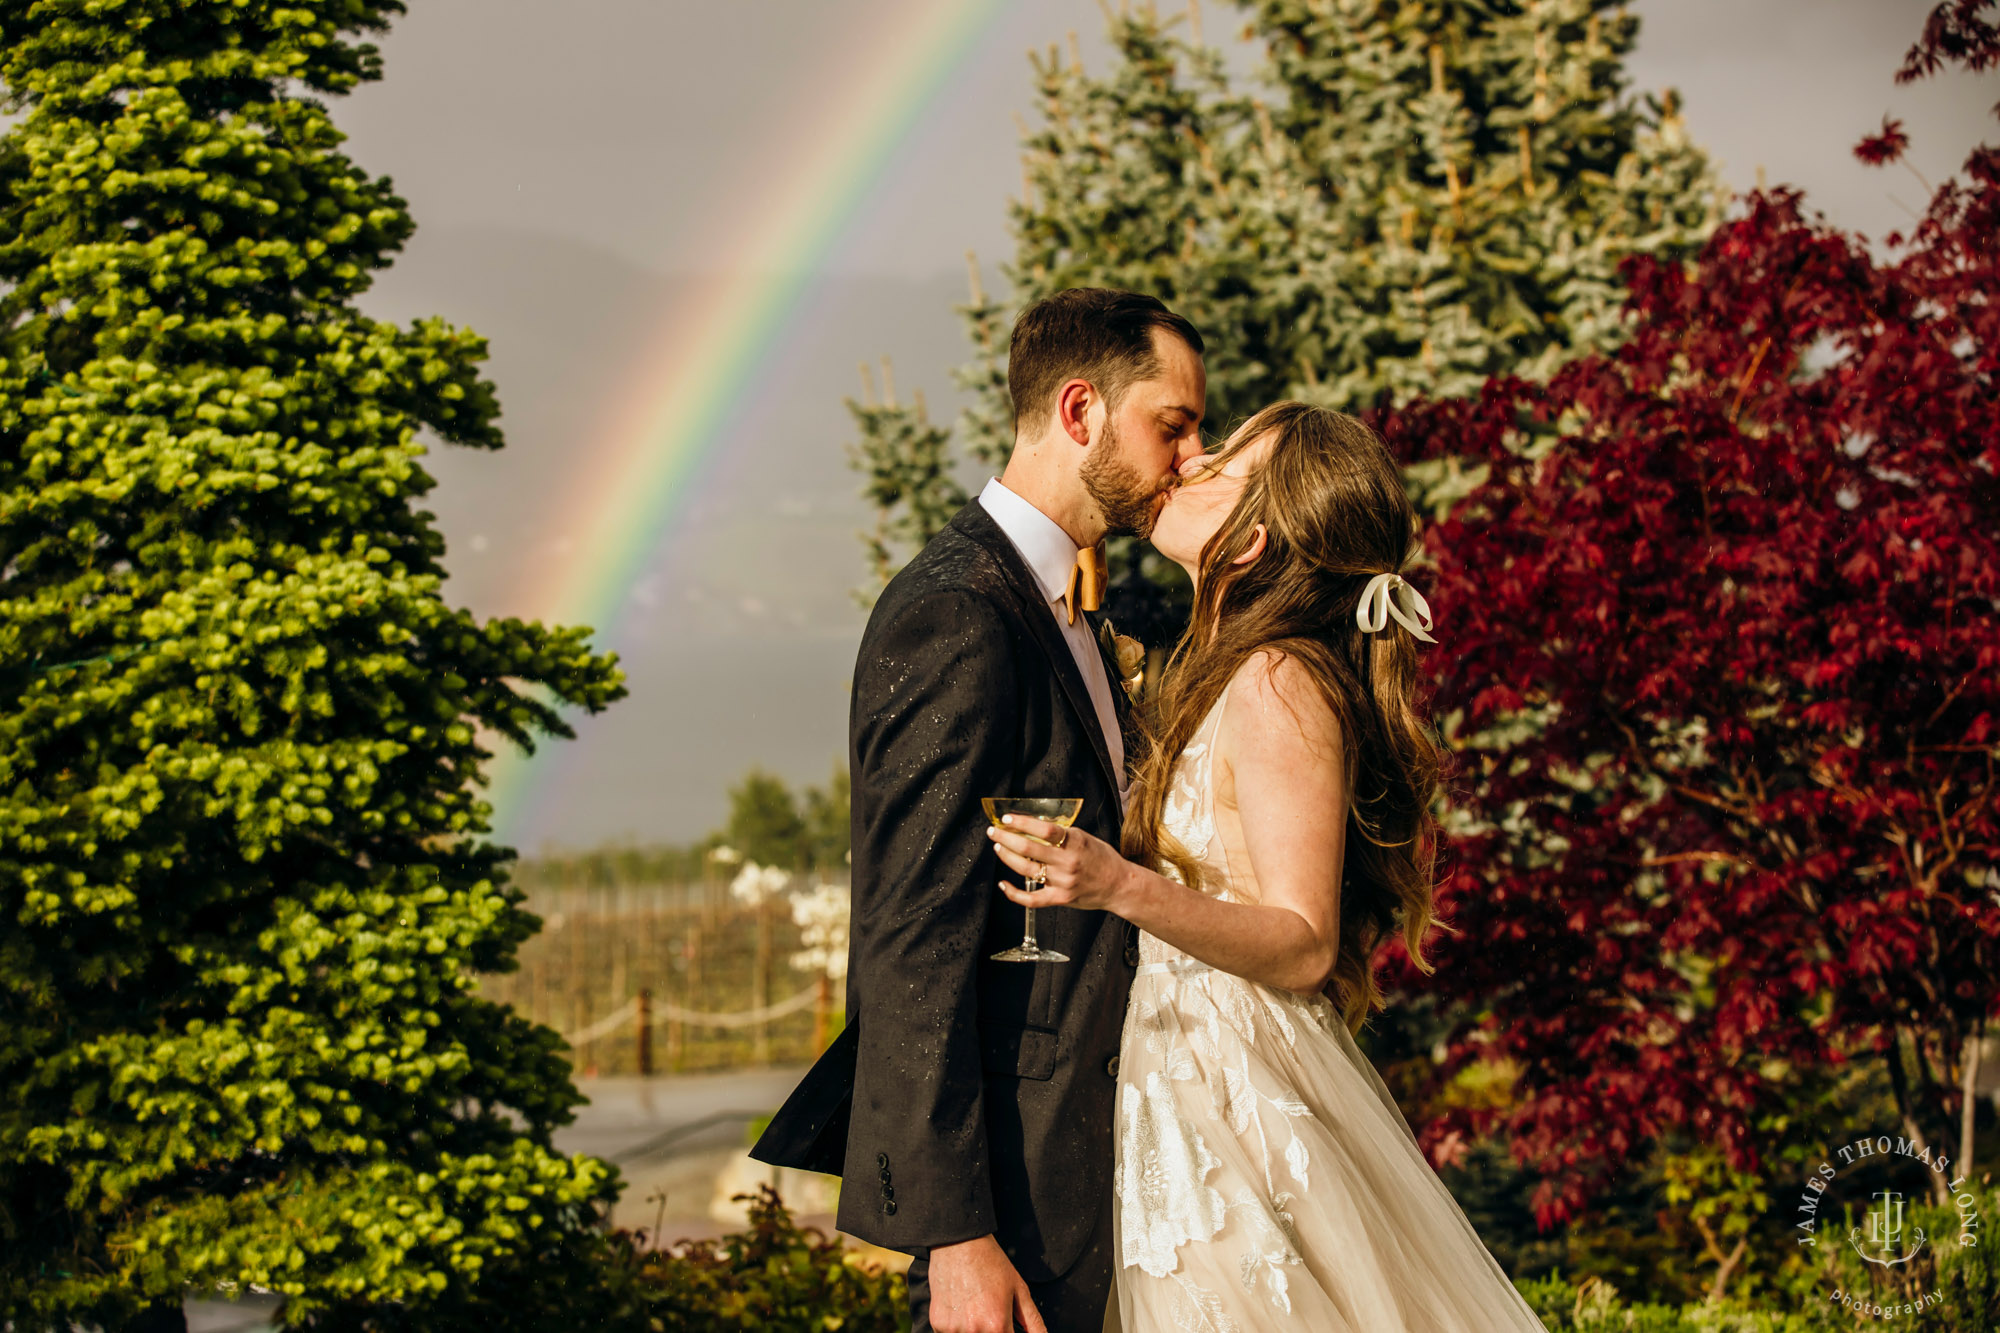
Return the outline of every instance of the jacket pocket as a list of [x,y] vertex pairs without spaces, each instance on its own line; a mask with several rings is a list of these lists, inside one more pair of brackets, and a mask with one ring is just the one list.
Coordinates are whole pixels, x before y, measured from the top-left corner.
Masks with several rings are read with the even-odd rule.
[[989,1075],[1045,1080],[1053,1076],[1059,1038],[1055,1032],[1032,1028],[1016,1028],[980,1024],[979,1033],[983,1071]]

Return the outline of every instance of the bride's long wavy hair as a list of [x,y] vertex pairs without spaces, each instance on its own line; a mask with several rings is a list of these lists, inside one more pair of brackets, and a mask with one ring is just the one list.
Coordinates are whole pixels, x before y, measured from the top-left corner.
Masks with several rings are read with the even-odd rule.
[[[1201,552],[1191,624],[1167,662],[1148,720],[1148,739],[1125,829],[1124,851],[1140,864],[1173,869],[1189,884],[1200,884],[1199,864],[1165,829],[1162,819],[1172,767],[1238,667],[1255,652],[1268,649],[1305,665],[1337,721],[1350,789],[1336,965],[1325,990],[1351,1031],[1359,1031],[1371,1011],[1384,1006],[1371,963],[1378,943],[1399,927],[1413,964],[1428,973],[1421,945],[1432,923],[1437,832],[1431,809],[1441,778],[1442,752],[1422,709],[1416,640],[1392,620],[1381,633],[1364,634],[1357,625],[1357,604],[1371,577],[1402,570],[1414,550],[1415,516],[1392,458],[1378,435],[1354,417],[1300,402],[1279,402],[1250,417],[1214,454],[1213,469],[1262,436],[1271,435],[1270,451],[1248,477],[1232,512]],[[1245,567],[1230,562],[1251,547],[1259,523],[1267,532],[1264,552]]]

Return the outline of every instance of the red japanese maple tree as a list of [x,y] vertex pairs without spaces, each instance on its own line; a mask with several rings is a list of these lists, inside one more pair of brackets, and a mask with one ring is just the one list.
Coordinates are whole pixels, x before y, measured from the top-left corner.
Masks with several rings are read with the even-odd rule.
[[[1461,758],[1441,913],[1461,931],[1435,942],[1436,975],[1420,977],[1396,951],[1401,986],[1467,1002],[1441,1075],[1479,1058],[1509,1057],[1520,1070],[1510,1108],[1452,1113],[1423,1128],[1439,1157],[1456,1134],[1503,1132],[1543,1179],[1533,1202],[1544,1225],[1576,1215],[1611,1171],[1669,1132],[1718,1144],[1737,1170],[1759,1164],[1752,1119],[1782,1097],[1784,1071],[1884,1058],[1905,1132],[1956,1162],[1970,1149],[1969,1066],[2000,995],[2000,149],[1980,148],[1881,262],[1860,241],[1806,217],[1793,191],[1754,194],[1691,266],[1633,261],[1628,341],[1614,354],[1573,363],[1546,385],[1496,380],[1477,400],[1424,404],[1382,417],[1383,432],[1404,457],[1471,456],[1491,469],[1485,483],[1424,536],[1441,626],[1439,709]],[[1992,61],[1994,34],[1978,2],[1941,4],[1907,68]],[[1892,124],[1865,151],[1892,161],[1903,145]]]

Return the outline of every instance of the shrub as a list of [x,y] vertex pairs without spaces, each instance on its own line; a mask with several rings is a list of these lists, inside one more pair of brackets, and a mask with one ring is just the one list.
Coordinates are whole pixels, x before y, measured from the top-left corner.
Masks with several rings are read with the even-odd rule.
[[[1557,1274],[1516,1285],[1552,1333],[1810,1333],[1849,1328],[1867,1318],[1915,1333],[1990,1333],[2000,1325],[2000,1266],[1979,1227],[1969,1231],[1982,1244],[1959,1246],[1960,1216],[1955,1207],[1912,1203],[1906,1225],[1924,1230],[1928,1242],[1909,1263],[1891,1267],[1864,1262],[1845,1241],[1846,1229],[1862,1220],[1851,1215],[1827,1226],[1811,1257],[1817,1262],[1797,1267],[1783,1292],[1764,1298],[1683,1305],[1626,1304],[1612,1285],[1594,1276],[1573,1282]],[[1931,1308],[1870,1317],[1828,1298],[1835,1291],[1850,1294],[1859,1306],[1902,1307],[1931,1292],[1939,1298]],[[1987,1184],[1969,1190],[1980,1219],[1991,1219],[2000,1208],[2000,1191]]]
[[907,1333],[910,1323],[905,1278],[847,1253],[840,1240],[812,1228],[798,1228],[774,1189],[764,1186],[750,1199],[750,1229],[713,1240],[683,1241],[661,1251],[634,1251],[642,1299],[653,1329],[705,1333],[755,1329],[762,1333]]

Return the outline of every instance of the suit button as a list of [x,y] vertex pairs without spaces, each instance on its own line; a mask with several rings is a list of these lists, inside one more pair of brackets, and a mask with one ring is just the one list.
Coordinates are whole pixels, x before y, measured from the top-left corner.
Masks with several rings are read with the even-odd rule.
[[885,1182],[881,1187],[881,1191],[884,1198],[890,1200],[894,1200],[895,1192],[893,1186]]
[[892,1199],[885,1201],[883,1206],[885,1214],[891,1216],[895,1215],[897,1208],[896,1202]]
[[889,1159],[886,1153],[878,1153],[878,1166],[885,1174],[885,1179],[889,1164]]
[[1119,1056],[1114,1055],[1107,1062],[1105,1068],[1108,1075],[1115,1080],[1118,1076],[1120,1065],[1120,1060]]

